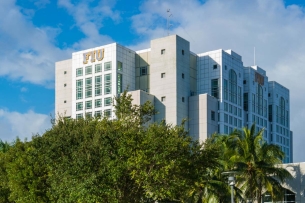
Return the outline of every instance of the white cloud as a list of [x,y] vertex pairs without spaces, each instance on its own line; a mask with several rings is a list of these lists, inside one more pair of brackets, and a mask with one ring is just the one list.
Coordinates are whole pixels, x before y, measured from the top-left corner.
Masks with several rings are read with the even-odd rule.
[[59,49],[53,44],[54,38],[61,30],[49,27],[35,27],[31,21],[31,17],[22,12],[22,8],[15,5],[15,1],[0,1],[0,55],[2,56],[0,62],[0,75],[6,75],[13,79],[20,79],[23,81],[28,81],[35,84],[52,85],[54,80],[54,61],[65,59],[69,57],[69,51]]
[[305,136],[302,135],[305,130],[303,122],[305,117],[305,97],[304,93],[305,80],[301,77],[305,75],[305,42],[304,38],[305,28],[305,8],[294,5],[286,7],[282,0],[277,0],[269,1],[263,0],[247,1],[233,0],[229,1],[221,0],[209,0],[203,3],[197,0],[191,0],[187,1],[181,0],[174,1],[164,0],[145,1],[140,8],[141,13],[133,17],[133,27],[139,35],[146,36],[147,41],[131,47],[143,49],[143,45],[148,45],[148,40],[165,36],[166,36],[166,11],[170,8],[172,15],[169,20],[173,26],[170,31],[171,34],[177,34],[190,41],[192,51],[196,53],[200,53],[217,49],[232,49],[238,53],[243,57],[244,65],[253,65],[253,47],[256,47],[256,64],[266,70],[270,81],[275,80],[290,89],[291,128],[294,132],[294,155],[295,161],[305,161],[305,157],[302,156],[302,143],[305,143]]
[[28,111],[28,112],[23,114],[21,113],[16,112],[12,112],[2,109],[0,109],[0,139],[6,141],[11,142],[17,138],[15,137],[19,137],[22,141],[26,138],[30,139],[33,135],[39,134],[42,135],[46,130],[51,128],[51,117],[47,115],[41,114],[36,113],[32,111]]

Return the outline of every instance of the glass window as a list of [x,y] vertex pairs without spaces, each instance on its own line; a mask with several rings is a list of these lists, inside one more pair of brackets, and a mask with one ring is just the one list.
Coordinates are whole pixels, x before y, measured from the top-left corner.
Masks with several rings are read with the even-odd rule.
[[230,69],[229,74],[229,101],[231,101],[233,103],[237,104],[237,76],[234,70],[232,69]]
[[87,75],[92,74],[92,66],[89,66],[85,67],[85,74]]
[[211,95],[214,97],[218,99],[219,97],[218,98],[219,94],[219,88],[218,79],[212,79],[211,82]]
[[214,64],[213,67],[213,69],[217,69],[217,64]]
[[224,105],[224,109],[227,113],[228,109],[228,103],[225,102]]
[[77,119],[83,118],[83,113],[79,113],[81,114],[76,114],[76,119]]
[[85,91],[85,97],[88,98],[92,97],[92,78],[86,78]]
[[161,96],[161,100],[163,103],[166,99],[166,97],[164,95],[162,98]]
[[107,71],[111,70],[112,69],[111,64],[111,62],[105,62],[104,65],[104,70]]
[[104,77],[104,92],[105,96],[107,94],[111,94],[111,86],[112,88],[111,82],[112,82],[111,78],[111,74],[105,74]]
[[184,55],[184,50],[182,50],[182,55]]
[[84,75],[83,74],[83,68],[77,68],[76,71],[76,77]]
[[161,55],[165,54],[165,49],[162,49],[161,51]]
[[211,111],[211,120],[215,121],[215,112],[213,111]]
[[123,78],[122,74],[118,73],[117,76],[117,93],[119,94],[123,92],[123,89],[122,80],[123,79],[122,76]]
[[95,99],[95,108],[102,107],[102,99]]
[[83,102],[80,102],[76,103],[76,111],[84,110],[83,109]]
[[224,133],[227,134],[228,134],[228,126],[225,125],[224,128]]
[[123,71],[123,67],[122,63],[123,62],[117,61],[117,70],[119,71]]
[[102,76],[95,76],[95,96],[99,96],[102,95]]
[[231,126],[233,121],[231,120],[233,120],[231,115],[230,117],[229,115],[229,123]]
[[224,79],[224,99],[226,99],[227,101],[228,97],[228,81]]
[[141,67],[140,70],[140,76],[147,75],[147,66],[143,67]]
[[165,73],[161,73],[161,78],[165,78]]
[[226,114],[224,114],[224,122],[228,123],[228,115]]
[[104,98],[104,106],[110,106],[112,103],[112,98],[110,97],[106,97],[108,98]]
[[102,71],[102,64],[96,64],[95,67],[95,73],[103,72]]
[[77,99],[82,99],[83,97],[83,80],[81,79],[79,80],[77,80],[76,83],[76,99],[79,100]]
[[112,112],[111,109],[106,109],[104,112],[104,116],[107,117],[111,117]]
[[86,103],[86,107],[85,105],[86,109],[92,109],[92,101],[91,100],[89,101],[84,102]]
[[102,115],[102,111],[95,111],[95,117],[101,117]]
[[92,112],[86,112],[86,118],[91,118],[92,116]]

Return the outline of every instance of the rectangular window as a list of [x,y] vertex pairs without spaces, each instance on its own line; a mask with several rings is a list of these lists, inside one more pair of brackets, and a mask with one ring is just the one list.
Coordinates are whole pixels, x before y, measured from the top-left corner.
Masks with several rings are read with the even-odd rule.
[[123,71],[123,66],[122,62],[118,61],[117,62],[117,70],[119,71]]
[[102,107],[102,99],[95,99],[95,108]]
[[64,71],[64,74],[67,74],[67,71]]
[[182,97],[182,101],[183,103],[185,99],[183,98],[185,97]]
[[76,77],[82,76],[83,74],[83,68],[77,68],[76,71]]
[[184,73],[182,73],[182,77],[184,80]]
[[76,111],[84,110],[83,109],[83,102],[77,102],[76,105]]
[[107,117],[111,117],[112,112],[111,109],[107,109],[105,110],[104,111],[104,116]]
[[224,105],[224,111],[226,111],[227,113],[228,109],[228,103],[225,102]]
[[105,95],[110,94],[111,94],[111,88],[112,90],[111,86],[112,88],[111,81],[111,74],[105,74],[104,77],[104,93]]
[[85,81],[86,81],[85,86],[85,97],[88,98],[92,97],[92,78],[86,78]]
[[224,81],[224,99],[226,99],[227,101],[228,97],[228,82],[225,78]]
[[164,95],[162,98],[161,96],[161,100],[163,103],[166,99],[166,97]]
[[224,128],[224,133],[227,134],[228,134],[228,126],[225,125]]
[[229,113],[232,113],[232,106],[233,105],[229,104]]
[[95,111],[95,117],[101,117],[102,115],[102,111]]
[[110,97],[106,97],[108,98],[104,98],[104,106],[110,106],[112,103],[112,98]]
[[230,117],[229,115],[229,123],[231,126],[233,121],[231,120],[233,120],[231,115]]
[[104,65],[104,71],[108,71],[112,69],[112,63],[110,62],[105,62]]
[[238,105],[241,106],[242,104],[242,98],[241,87],[238,86]]
[[242,120],[238,120],[238,127],[241,128],[242,128]]
[[234,118],[234,126],[238,127],[237,126],[237,118]]
[[217,64],[214,64],[213,67],[213,69],[217,69]]
[[224,114],[224,122],[227,123],[228,123],[228,115],[226,114]]
[[184,55],[184,50],[182,50],[182,55]]
[[96,64],[95,67],[95,73],[103,72],[102,71],[102,64]]
[[211,82],[211,95],[216,98],[218,99],[219,97],[218,98],[219,94],[218,95],[219,91],[218,87],[219,89],[218,79],[212,79]]
[[118,73],[117,76],[117,93],[119,94],[123,92],[122,77],[123,77],[122,74]]
[[89,101],[84,102],[86,103],[85,108],[88,109],[92,109],[92,101],[91,100]]
[[79,80],[77,80],[76,83],[76,99],[79,100],[77,99],[82,99],[83,97],[83,80],[81,79]]
[[93,74],[92,73],[92,66],[89,66],[85,67],[85,75]]
[[248,93],[244,93],[244,110],[247,111],[248,111]]
[[215,121],[215,112],[213,111],[211,111],[211,120]]
[[95,96],[99,96],[102,95],[102,76],[95,76]]
[[86,112],[86,118],[91,118],[92,116],[92,112]]
[[78,119],[83,118],[83,114],[81,112],[80,114],[76,114],[76,119]]
[[161,73],[161,78],[165,78],[165,73]]
[[161,51],[161,55],[165,54],[165,49],[162,49]]
[[141,67],[140,70],[140,76],[147,75],[147,66],[143,67]]

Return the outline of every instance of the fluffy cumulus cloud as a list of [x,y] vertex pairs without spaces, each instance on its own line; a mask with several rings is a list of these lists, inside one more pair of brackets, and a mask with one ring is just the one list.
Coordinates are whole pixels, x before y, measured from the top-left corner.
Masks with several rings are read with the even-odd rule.
[[256,52],[256,65],[266,70],[270,81],[275,80],[290,89],[291,128],[294,132],[294,153],[295,161],[304,160],[301,153],[302,145],[305,141],[305,135],[303,137],[305,113],[305,95],[301,93],[304,92],[305,82],[302,78],[305,74],[305,42],[304,38],[305,24],[305,8],[295,5],[285,6],[282,0],[267,1],[265,0],[245,1],[233,0],[229,1],[219,0],[209,0],[204,2],[197,0],[190,0],[188,1],[180,0],[174,1],[155,0],[145,2],[140,6],[141,13],[133,17],[133,26],[138,34],[147,37],[146,41],[132,47],[138,49],[148,47],[148,40],[167,35],[166,25],[167,11],[169,8],[172,15],[170,18],[170,34],[177,34],[190,41],[192,52],[199,53],[217,49],[231,49],[238,53],[243,57],[243,61],[245,66],[253,65],[254,61],[253,52],[255,46]]
[[0,109],[0,139],[6,141],[11,142],[17,138],[15,137],[18,137],[22,140],[31,138],[32,135],[40,134],[40,135],[44,133],[45,131],[51,127],[51,117],[47,115],[41,114],[36,113],[32,111],[28,111],[28,112],[23,114],[16,112],[11,112],[4,109]]
[[[0,55],[2,56],[0,62],[0,76],[7,76],[12,79],[30,82],[32,83],[46,85],[52,85],[54,80],[54,61],[68,58],[69,55],[67,50],[62,50],[56,47],[53,42],[54,38],[60,30],[50,27],[35,27],[31,21],[32,12],[22,12],[22,8],[16,6],[15,1],[0,1]],[[40,1],[39,2],[45,3],[48,1]]]

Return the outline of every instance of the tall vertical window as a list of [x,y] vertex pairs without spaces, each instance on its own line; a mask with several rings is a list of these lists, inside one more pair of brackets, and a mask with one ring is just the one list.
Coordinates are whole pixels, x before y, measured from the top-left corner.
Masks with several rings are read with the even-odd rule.
[[95,102],[95,108],[102,107],[102,99],[96,99]]
[[122,76],[123,78],[122,74],[118,73],[117,76],[117,92],[118,94],[122,93],[123,89],[122,91],[123,88],[122,83]]
[[103,95],[102,94],[102,76],[96,76],[95,79],[95,96]]
[[118,61],[117,62],[117,70],[119,71],[123,71],[123,66],[122,62]]
[[257,98],[258,106],[257,104],[258,108],[258,111],[259,115],[263,115],[263,90],[262,86],[258,84],[257,89]]
[[77,80],[76,83],[76,99],[82,99],[83,97],[83,80],[81,79],[79,80]]
[[84,110],[83,109],[83,102],[77,102],[76,105],[76,111]]
[[76,114],[76,119],[78,119],[83,118],[83,114],[81,112],[80,114]]
[[236,104],[237,102],[237,76],[234,70],[232,69],[230,69],[229,74],[229,101],[231,101],[231,102]]
[[77,68],[76,71],[76,77],[84,75],[83,74],[83,68]]
[[241,87],[238,86],[238,105],[241,106],[242,104],[242,94]]
[[111,117],[112,112],[111,109],[106,109],[104,112],[104,116],[107,117]]
[[225,78],[224,80],[224,85],[223,83],[224,89],[224,99],[226,99],[227,101],[228,97],[228,82]]
[[285,110],[286,112],[285,107],[285,101],[283,97],[280,97],[280,103],[279,108],[280,110],[279,115],[280,119],[278,120],[280,120],[280,124],[285,125]]
[[256,99],[255,94],[252,94],[252,112],[256,113],[254,112],[256,112],[256,107],[255,109],[256,105]]
[[102,71],[102,64],[96,64],[95,67],[95,73],[103,72]]
[[218,99],[219,97],[219,86],[218,79],[212,79],[211,82],[211,95],[216,98]]
[[92,74],[92,66],[89,66],[85,67],[85,74],[87,75]]
[[110,106],[112,103],[112,98],[110,97],[106,97],[108,98],[104,98],[104,106]]
[[105,62],[104,65],[104,70],[107,71],[112,69],[111,64],[111,62]]
[[[268,108],[268,118],[269,122],[272,122],[272,105],[269,105]],[[271,127],[271,129],[272,129],[272,128]]]
[[165,54],[165,49],[162,49],[161,51],[161,55]]
[[88,98],[92,97],[92,78],[86,78],[85,81],[85,97]]
[[111,84],[112,80],[111,79],[111,74],[105,74],[104,77],[104,92],[105,96],[107,94],[111,94]]
[[88,109],[92,109],[92,101],[90,100],[91,101],[86,101],[86,105],[85,108]]

